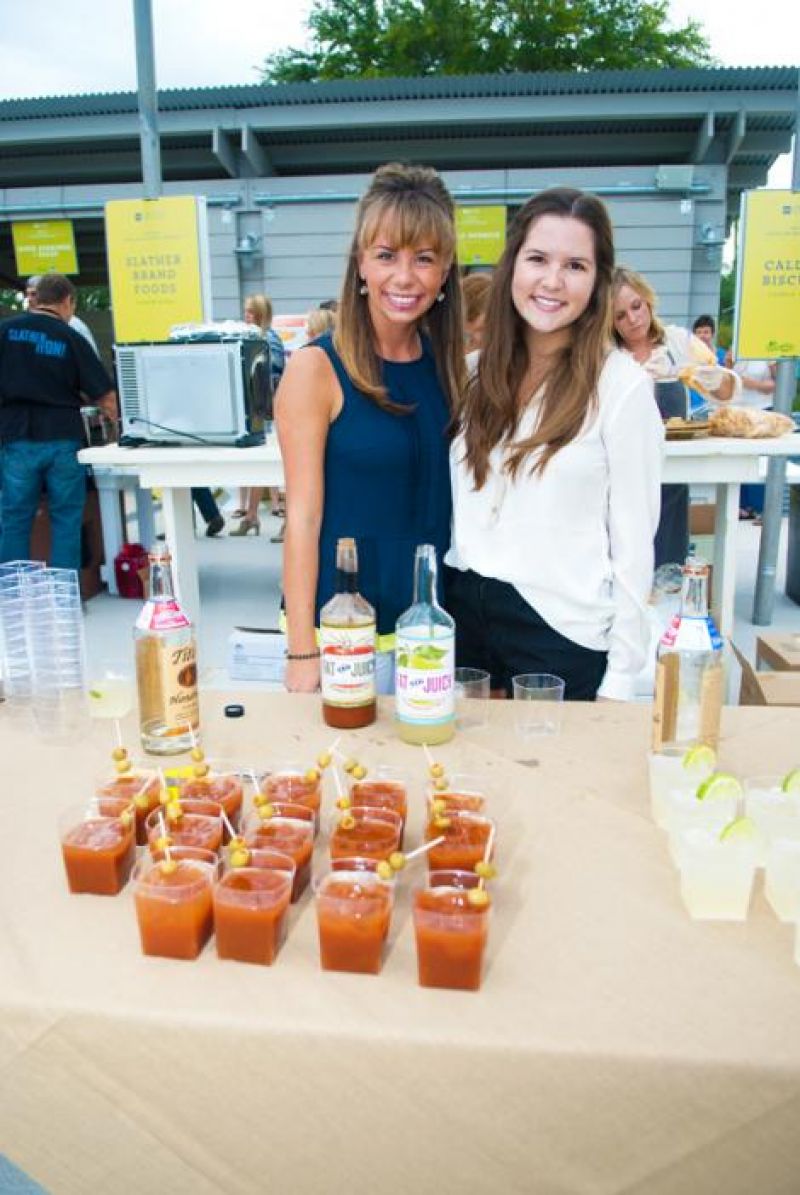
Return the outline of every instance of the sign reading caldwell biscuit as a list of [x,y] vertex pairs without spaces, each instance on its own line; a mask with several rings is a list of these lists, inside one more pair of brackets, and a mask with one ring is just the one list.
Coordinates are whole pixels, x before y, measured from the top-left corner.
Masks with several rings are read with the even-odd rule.
[[496,264],[499,260],[504,248],[506,231],[506,208],[502,206],[458,206],[456,212],[457,252],[460,266]]
[[738,260],[734,355],[736,359],[780,359],[800,356],[800,192],[763,190],[745,192],[742,198]]
[[105,218],[112,307],[116,343],[167,340],[170,328],[175,324],[201,321],[209,317],[210,301],[208,242],[205,201],[203,197],[177,196],[148,200],[117,200],[106,203]]
[[18,274],[23,277],[53,271],[66,275],[78,273],[78,265],[72,220],[51,220],[12,222],[12,236]]

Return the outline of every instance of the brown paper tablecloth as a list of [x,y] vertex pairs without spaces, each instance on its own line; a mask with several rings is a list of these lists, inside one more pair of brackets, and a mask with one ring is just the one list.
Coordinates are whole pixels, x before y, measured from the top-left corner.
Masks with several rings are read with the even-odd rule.
[[[792,958],[793,927],[777,923],[758,888],[745,924],[693,923],[684,912],[662,835],[649,820],[646,778],[649,709],[620,704],[568,705],[560,737],[522,742],[513,735],[512,703],[492,702],[489,729],[461,735],[437,752],[449,771],[477,771],[489,787],[498,827],[498,865],[487,972],[480,994],[431,991],[418,988],[408,891],[425,870],[404,873],[386,962],[379,978],[321,972],[311,893],[292,909],[288,941],[272,969],[219,962],[211,943],[195,964],[149,959],[140,954],[131,893],[115,898],[73,897],[66,890],[56,832],[58,810],[88,792],[112,745],[109,726],[97,723],[88,739],[68,745],[42,745],[0,707],[3,855],[0,871],[0,1149],[54,1194],[316,1192],[516,1193],[795,1194],[800,1190],[800,972]],[[206,752],[260,765],[284,758],[312,760],[335,736],[321,724],[317,698],[247,694],[244,719],[225,720],[217,694],[203,697]],[[740,773],[785,770],[800,763],[800,709],[757,708],[725,710],[722,763]],[[368,765],[385,761],[411,767],[419,781],[405,849],[420,841],[424,756],[394,739],[386,711],[375,727],[345,736],[345,746]]]

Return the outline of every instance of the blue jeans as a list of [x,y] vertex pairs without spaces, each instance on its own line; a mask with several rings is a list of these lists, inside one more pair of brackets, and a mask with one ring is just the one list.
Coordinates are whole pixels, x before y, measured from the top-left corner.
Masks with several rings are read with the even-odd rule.
[[51,535],[50,567],[81,570],[81,527],[86,494],[86,470],[77,460],[77,451],[85,445],[76,440],[31,441],[19,440],[4,444],[0,450],[0,463],[2,471],[2,537],[0,541],[0,562],[29,558],[32,525],[44,488],[47,493]]

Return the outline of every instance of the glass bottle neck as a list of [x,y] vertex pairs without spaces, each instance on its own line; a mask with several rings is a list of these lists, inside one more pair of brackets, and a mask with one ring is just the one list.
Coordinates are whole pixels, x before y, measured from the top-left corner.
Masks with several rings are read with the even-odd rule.
[[150,601],[172,600],[174,596],[173,584],[171,570],[171,562],[157,559],[150,559]]
[[422,545],[417,548],[415,560],[414,581],[414,604],[437,605],[437,592],[436,588],[437,572],[437,565],[435,551],[432,545]]
[[706,618],[708,614],[708,578],[706,573],[693,573],[684,575],[681,594],[681,612],[682,616],[693,618]]
[[337,568],[336,581],[336,591],[339,593],[356,593],[358,590],[358,576],[357,571],[351,571],[347,569]]

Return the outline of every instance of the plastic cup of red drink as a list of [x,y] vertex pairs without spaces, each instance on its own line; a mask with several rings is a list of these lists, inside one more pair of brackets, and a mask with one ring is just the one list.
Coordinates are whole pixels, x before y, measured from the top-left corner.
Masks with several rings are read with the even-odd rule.
[[[222,845],[223,825],[220,813],[220,806],[213,802],[197,802],[187,801],[182,803],[179,817],[169,806],[155,810],[146,819],[147,840],[151,853],[158,849],[162,838],[167,837],[167,846],[194,846],[216,853]],[[196,811],[199,804],[202,811]]]
[[316,768],[304,768],[295,761],[277,763],[266,770],[259,776],[259,789],[268,799],[270,803],[287,802],[304,805],[313,810],[315,821],[315,834],[319,832],[322,789],[321,772]]
[[402,821],[399,815],[390,810],[367,807],[355,807],[342,812],[338,812],[332,823],[329,845],[331,859],[353,856],[357,856],[383,860],[399,849],[402,831]]
[[269,816],[263,816],[259,809],[247,816],[244,823],[244,838],[248,847],[277,851],[291,857],[295,866],[291,901],[296,902],[310,883],[314,837],[314,811],[309,807],[294,803],[277,801],[269,806]]
[[219,958],[271,966],[285,938],[287,914],[291,898],[295,871],[294,861],[286,854],[268,850],[238,848],[231,853],[231,860],[216,883],[213,896],[216,949]]
[[71,806],[59,817],[59,830],[69,892],[99,895],[115,895],[126,885],[135,861],[135,823],[129,800],[107,797]]
[[95,779],[94,794],[101,801],[106,798],[116,799],[124,799],[133,804],[136,822],[136,843],[143,846],[147,841],[145,825],[146,818],[151,811],[158,807],[161,789],[161,782],[157,773],[151,768],[139,766],[133,763],[130,771],[113,776],[108,769]]
[[169,854],[145,855],[136,865],[133,876],[135,886],[134,897],[142,950],[145,955],[182,959],[194,959],[199,955],[213,931],[212,890],[219,871],[219,861],[216,855],[200,847],[171,847]]
[[449,809],[440,817],[432,817],[428,822],[425,832],[425,840],[430,841],[441,836],[444,840],[426,853],[430,871],[443,870],[472,871],[476,863],[484,859],[487,844],[494,827],[493,821],[484,815],[463,810]]
[[321,967],[326,970],[376,974],[381,970],[384,944],[388,935],[393,903],[393,884],[366,870],[347,871],[332,870],[314,883],[317,914]]
[[478,990],[481,985],[483,962],[488,933],[490,903],[474,905],[469,901],[469,891],[479,886],[480,881],[476,873],[453,870],[439,870],[430,872],[427,887],[414,892],[413,915],[417,951],[419,984],[424,987],[470,990]]
[[379,809],[387,809],[401,817],[401,830],[400,847],[402,844],[408,808],[409,777],[406,771],[382,765],[363,780],[350,780],[350,799],[353,807],[367,807]]

